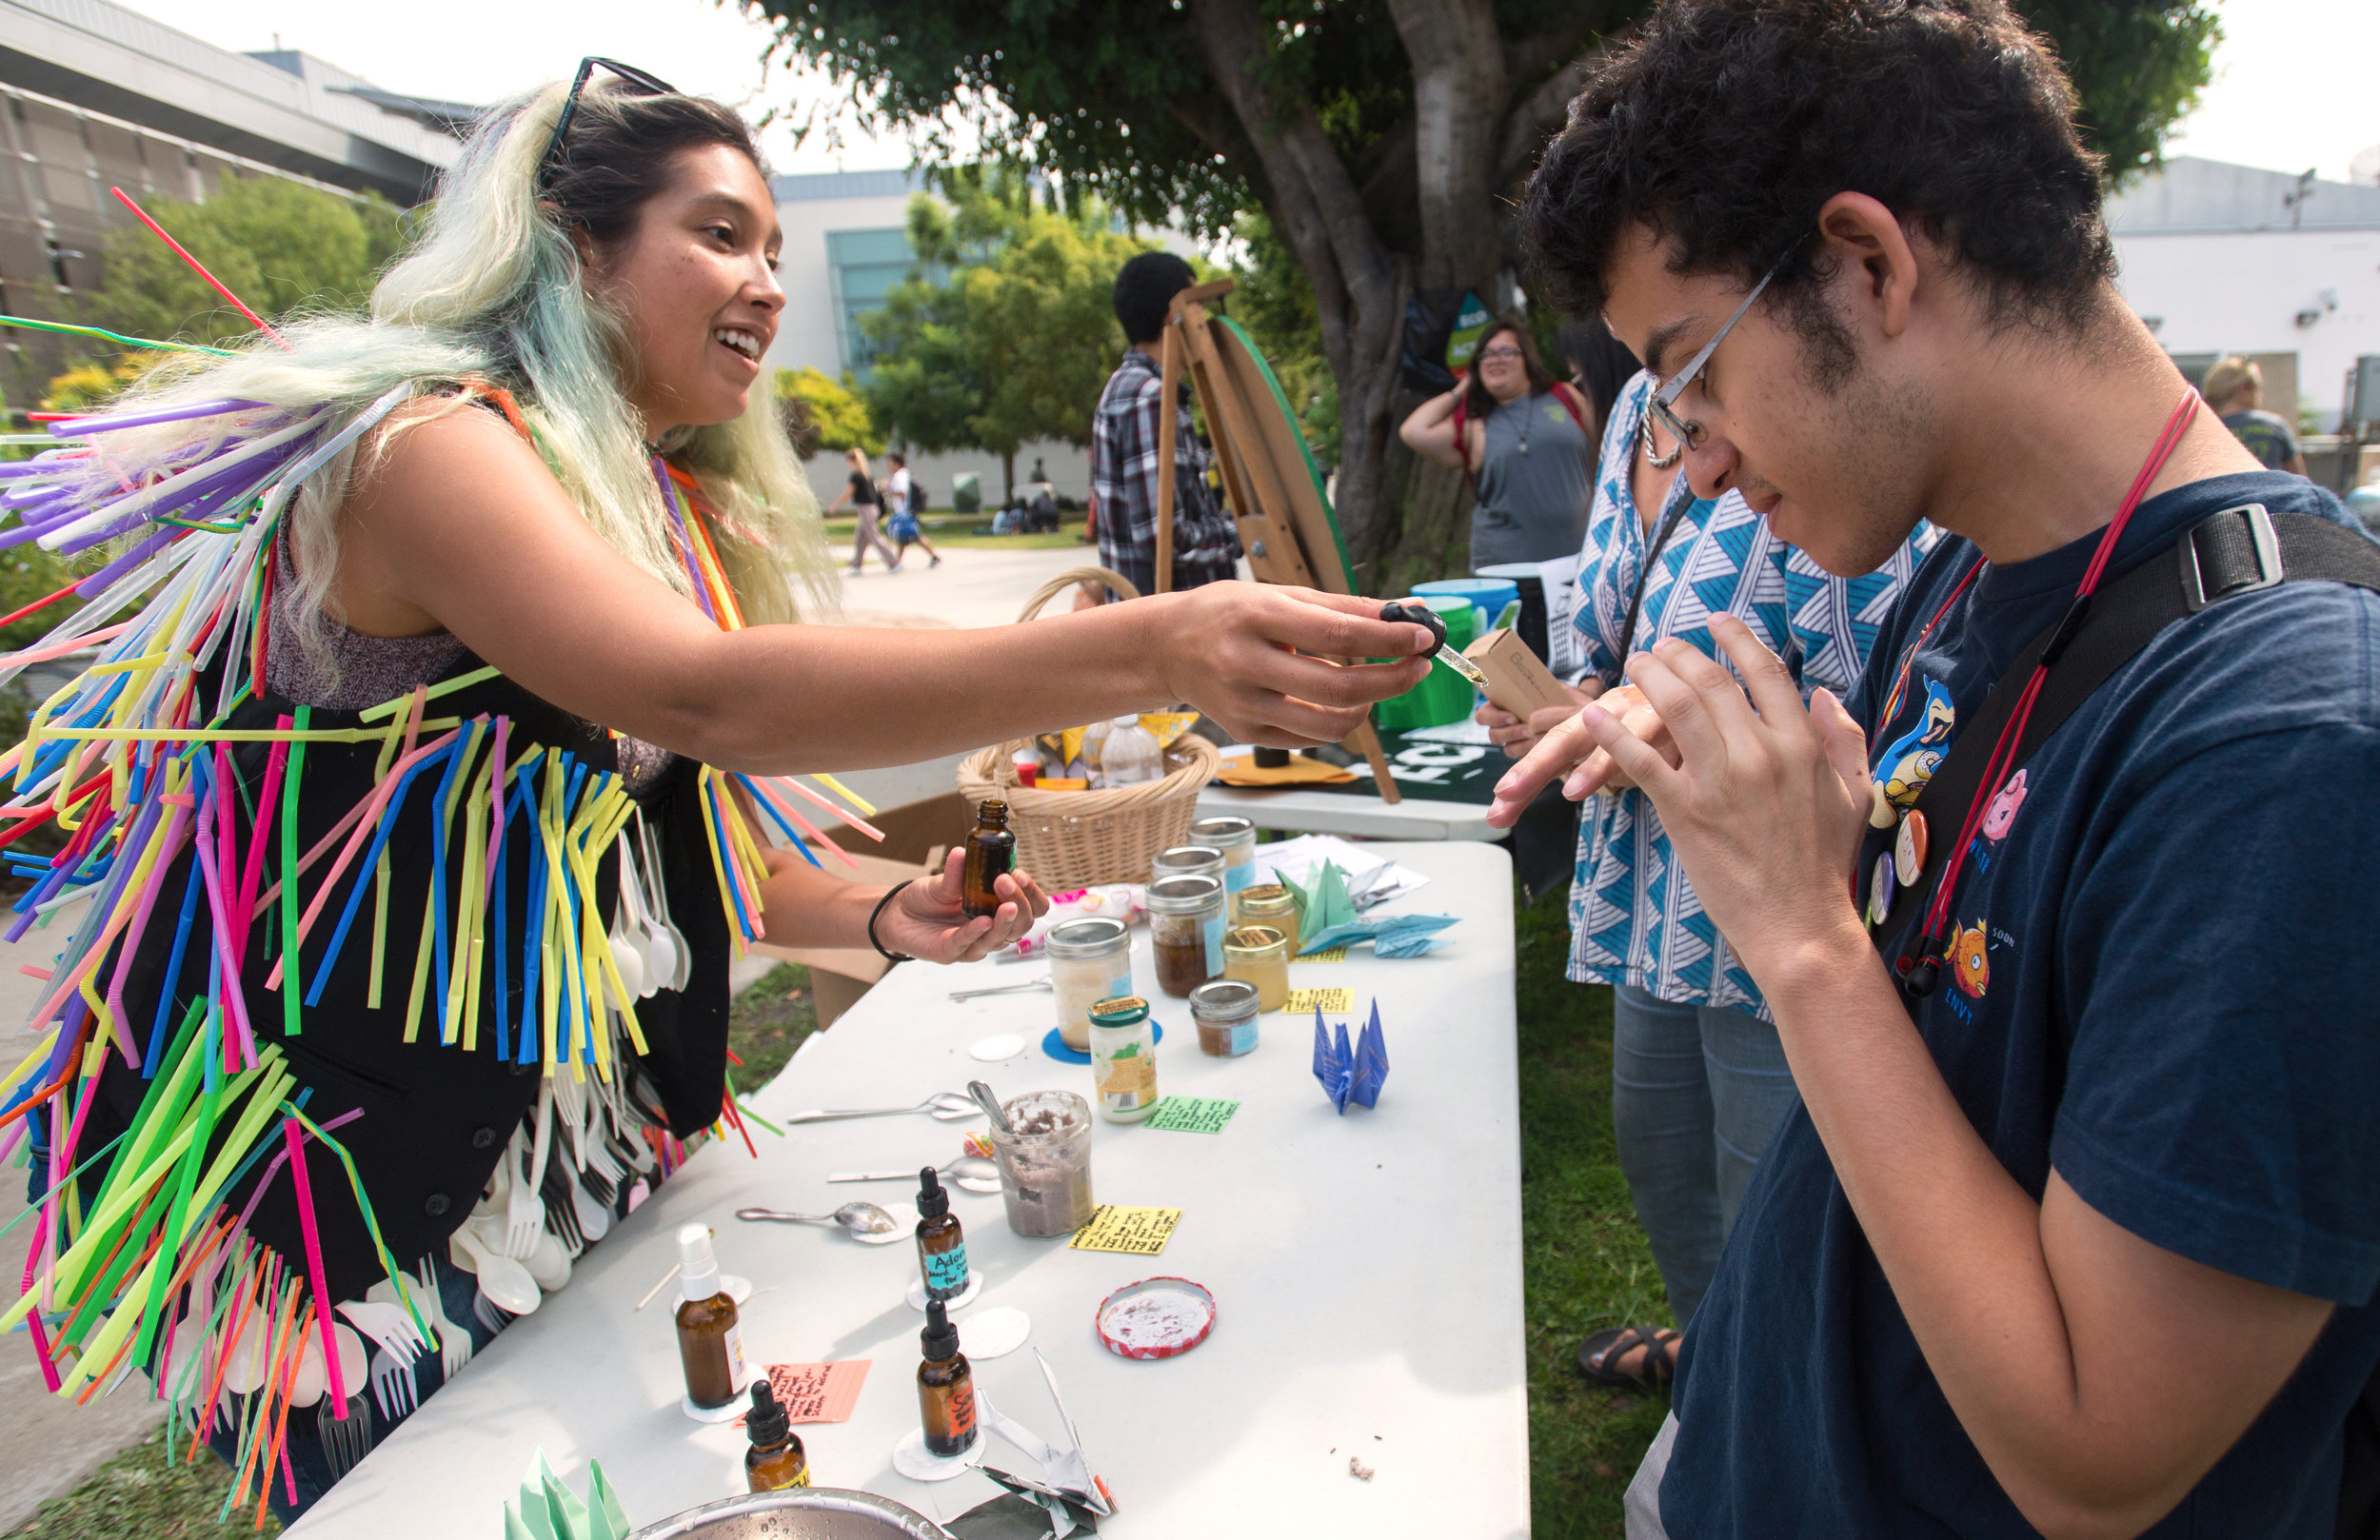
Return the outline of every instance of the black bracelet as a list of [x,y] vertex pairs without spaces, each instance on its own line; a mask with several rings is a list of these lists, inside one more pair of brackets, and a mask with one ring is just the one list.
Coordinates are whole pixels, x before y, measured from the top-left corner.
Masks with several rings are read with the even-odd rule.
[[890,888],[880,899],[871,914],[867,928],[867,936],[872,946],[883,957],[893,962],[915,960],[911,956],[888,951],[876,937],[876,924],[883,910],[902,890],[910,885],[910,880],[904,880]]

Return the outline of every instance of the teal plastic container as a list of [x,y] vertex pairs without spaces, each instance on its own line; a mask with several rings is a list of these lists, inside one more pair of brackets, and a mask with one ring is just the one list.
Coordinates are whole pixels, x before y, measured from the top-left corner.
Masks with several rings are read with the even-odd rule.
[[[1376,705],[1376,722],[1383,729],[1401,731],[1459,721],[1473,711],[1476,694],[1470,682],[1441,661],[1434,661],[1430,674],[1410,691]],[[1418,593],[1418,597],[1444,620],[1447,629],[1446,644],[1459,652],[1479,634],[1476,618],[1478,611],[1469,596]]]
[[1508,579],[1474,577],[1436,581],[1416,585],[1412,592],[1425,599],[1442,596],[1466,598],[1478,611],[1473,636],[1478,636],[1494,626],[1509,605],[1517,603],[1519,596],[1517,583]]

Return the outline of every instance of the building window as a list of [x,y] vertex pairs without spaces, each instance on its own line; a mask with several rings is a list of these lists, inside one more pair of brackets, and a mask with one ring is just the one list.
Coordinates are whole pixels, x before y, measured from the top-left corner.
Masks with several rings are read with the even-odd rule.
[[830,283],[840,361],[843,370],[863,378],[872,358],[872,346],[860,326],[861,317],[883,309],[887,292],[906,278],[913,262],[903,229],[896,228],[828,232],[826,236]]

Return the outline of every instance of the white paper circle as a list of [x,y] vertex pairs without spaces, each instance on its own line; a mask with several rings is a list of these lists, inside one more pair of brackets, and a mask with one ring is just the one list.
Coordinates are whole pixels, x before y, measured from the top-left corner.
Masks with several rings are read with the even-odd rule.
[[925,1450],[922,1430],[913,1428],[896,1446],[892,1454],[892,1463],[897,1472],[912,1480],[930,1483],[951,1479],[974,1468],[982,1453],[984,1441],[980,1431],[975,1445],[960,1455],[948,1458],[935,1456]]
[[1030,1317],[1024,1311],[1011,1307],[994,1307],[970,1316],[961,1327],[962,1351],[971,1361],[1000,1357],[1022,1346],[1029,1337],[1031,1327]]
[[1021,1036],[1010,1034],[991,1037],[981,1039],[971,1045],[968,1051],[971,1057],[977,1060],[989,1062],[1008,1059],[1023,1052],[1026,1045],[1026,1038]]
[[852,1238],[863,1244],[883,1245],[908,1242],[914,1238],[915,1228],[921,1217],[919,1210],[912,1204],[880,1204],[895,1222],[895,1228],[884,1233],[873,1234],[854,1234]]
[[740,1308],[747,1302],[754,1291],[754,1286],[749,1279],[740,1275],[723,1273],[718,1277],[722,1292],[726,1293],[734,1303]]
[[[946,1313],[954,1312],[972,1303],[982,1293],[982,1274],[971,1271],[967,1283],[960,1294],[943,1302]],[[906,1299],[912,1309],[922,1313],[927,1307],[928,1302],[922,1280],[913,1279],[906,1289]]]

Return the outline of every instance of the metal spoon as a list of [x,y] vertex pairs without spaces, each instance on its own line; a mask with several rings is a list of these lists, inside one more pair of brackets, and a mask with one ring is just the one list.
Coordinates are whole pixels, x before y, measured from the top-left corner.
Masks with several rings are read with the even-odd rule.
[[[993,1161],[981,1156],[964,1155],[936,1169],[939,1175],[968,1192],[982,1194],[998,1193],[1001,1189],[998,1168]],[[825,1179],[831,1183],[916,1179],[916,1173],[908,1171],[893,1172],[849,1172],[830,1174]]]
[[893,1216],[878,1205],[867,1202],[852,1202],[843,1205],[826,1215],[808,1215],[756,1207],[736,1210],[737,1218],[748,1221],[791,1222],[840,1226],[855,1236],[883,1234],[900,1228]]
[[998,1098],[986,1082],[976,1080],[970,1082],[968,1089],[975,1101],[983,1111],[997,1130],[1013,1137],[1014,1132]]
[[949,992],[948,998],[954,1001],[962,1001],[983,997],[1034,992],[1051,992],[1054,987],[1050,979],[1045,977],[1030,981],[1007,985],[978,988]]
[[939,1120],[951,1121],[978,1116],[976,1107],[967,1096],[958,1093],[938,1093],[913,1107],[845,1110],[812,1110],[795,1113],[783,1121],[800,1123],[873,1116],[927,1113]]

